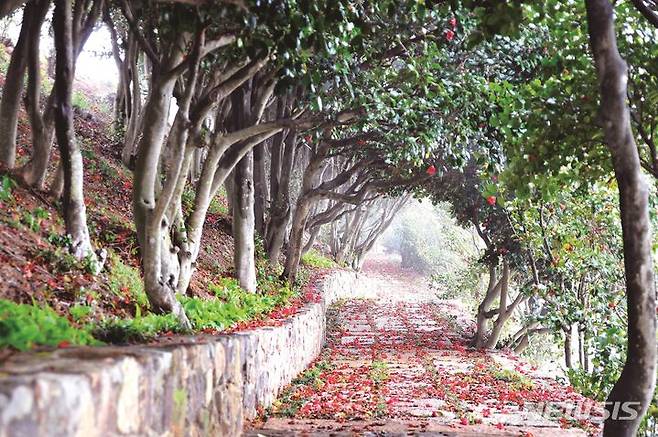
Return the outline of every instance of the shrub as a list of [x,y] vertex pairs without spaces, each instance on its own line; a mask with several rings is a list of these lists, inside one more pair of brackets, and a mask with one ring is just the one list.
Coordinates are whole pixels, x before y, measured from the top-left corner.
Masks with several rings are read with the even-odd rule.
[[211,199],[208,209],[208,213],[222,215],[227,216],[229,213],[228,208],[228,204],[225,198],[221,198],[218,196],[216,196]]
[[58,315],[51,307],[15,303],[7,300],[1,299],[0,304],[0,347],[9,347],[23,351],[30,349],[36,345],[58,346],[71,345],[96,345],[100,343],[86,330],[76,328],[65,318]]

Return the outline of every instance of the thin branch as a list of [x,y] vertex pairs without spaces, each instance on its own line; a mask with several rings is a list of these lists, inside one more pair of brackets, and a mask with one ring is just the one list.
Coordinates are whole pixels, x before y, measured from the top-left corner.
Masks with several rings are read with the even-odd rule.
[[153,46],[145,37],[139,29],[135,20],[134,15],[127,0],[119,0],[121,10],[131,30],[136,37],[139,43],[154,67],[160,67],[160,61]]

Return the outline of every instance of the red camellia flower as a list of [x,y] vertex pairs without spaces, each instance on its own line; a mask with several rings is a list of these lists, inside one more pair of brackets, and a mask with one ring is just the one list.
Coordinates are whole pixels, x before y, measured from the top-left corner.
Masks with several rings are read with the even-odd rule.
[[456,29],[457,25],[457,19],[455,17],[451,17],[453,18],[450,18],[449,23],[451,27],[453,30]]
[[434,165],[432,165],[427,168],[426,173],[431,176],[435,175],[437,171]]
[[61,349],[64,348],[68,348],[70,345],[71,344],[67,341],[65,340],[58,343],[57,347]]
[[454,31],[450,30],[447,30],[445,33],[445,38],[448,42],[452,41],[455,35]]
[[497,200],[496,196],[488,196],[487,199],[486,198],[488,204],[492,206],[496,204],[496,200]]

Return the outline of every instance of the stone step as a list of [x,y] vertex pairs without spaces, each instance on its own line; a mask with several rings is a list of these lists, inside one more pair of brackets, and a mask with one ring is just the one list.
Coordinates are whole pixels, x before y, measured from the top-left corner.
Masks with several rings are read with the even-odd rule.
[[420,421],[382,420],[341,422],[324,419],[302,420],[293,420],[289,418],[270,418],[257,429],[245,429],[245,436],[249,437],[308,436],[320,437],[347,436],[384,436],[388,437],[401,436],[465,437],[582,437],[586,437],[586,432],[576,429],[563,429],[552,427],[532,427],[510,426],[500,429],[494,426],[480,425],[463,426],[459,425],[445,425],[431,419]]

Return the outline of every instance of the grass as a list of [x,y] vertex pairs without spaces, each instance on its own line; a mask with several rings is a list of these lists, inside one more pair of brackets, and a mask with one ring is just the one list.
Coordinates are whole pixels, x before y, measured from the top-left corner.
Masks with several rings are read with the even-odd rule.
[[534,386],[533,381],[518,372],[512,370],[506,369],[493,369],[492,372],[493,376],[498,380],[510,383],[512,387],[516,390],[532,390]]
[[68,248],[64,247],[56,247],[53,249],[48,247],[39,250],[35,253],[35,257],[48,265],[52,272],[60,274],[64,274],[76,272],[85,272],[91,274],[95,273],[95,267],[93,258],[89,256],[81,260],[79,260],[69,252]]
[[307,266],[318,268],[331,268],[336,267],[336,263],[332,260],[324,256],[315,250],[312,249],[302,256],[302,263]]
[[[3,305],[0,346],[26,350],[38,345],[59,345],[98,344],[99,341],[118,344],[147,342],[162,334],[184,332],[174,315],[152,314],[139,269],[129,264],[114,250],[108,247],[108,256],[105,274],[98,277],[103,283],[103,289],[120,298],[120,303],[134,313],[134,317],[107,315],[106,308],[98,303],[107,296],[99,291],[82,287],[73,291],[73,298],[64,314],[57,314],[52,308],[33,305],[13,307],[9,300]],[[270,267],[265,258],[264,251],[261,247],[257,258],[259,291],[254,294],[241,289],[236,279],[222,278],[208,287],[214,298],[178,296],[193,325],[195,333],[206,329],[224,330],[240,322],[262,319],[278,308],[286,307],[300,295],[300,288],[289,286],[278,278],[281,272]],[[44,236],[50,244],[34,250],[31,256],[38,260],[54,274],[89,273],[94,270],[87,260],[78,260],[69,253],[70,238],[62,235],[58,225],[51,223],[54,219],[47,209],[36,207],[15,216],[17,229],[29,229]],[[114,230],[116,218],[102,209],[102,216],[110,218],[102,223],[103,235],[117,244],[127,243],[134,233],[127,229]],[[15,201],[14,190],[15,182],[5,174],[0,179],[0,202],[12,205]],[[108,176],[116,176],[114,168],[103,164],[94,167]],[[224,203],[218,198],[213,200],[211,207],[216,213],[223,213]],[[307,269],[301,269],[301,284],[308,282]],[[49,292],[46,299],[57,298],[48,287],[43,293]],[[93,150],[86,150],[88,157],[95,157]],[[91,162],[104,162],[93,158]],[[24,319],[30,319],[30,323],[24,323]]]
[[146,342],[152,340],[160,334],[165,333],[183,333],[184,331],[174,314],[161,314],[147,313],[150,306],[143,285],[140,272],[137,268],[128,265],[113,251],[108,252],[108,264],[109,272],[107,278],[107,284],[112,293],[122,298],[127,298],[135,302],[135,318],[108,318],[95,323],[91,328],[95,337],[109,343],[120,344]]
[[65,318],[59,315],[51,308],[47,306],[39,306],[35,304],[18,304],[1,298],[0,303],[0,348],[7,347],[23,351],[28,350],[38,345],[63,347],[70,345],[97,345],[101,343],[94,338],[88,330],[76,328]]
[[46,210],[40,207],[36,207],[33,211],[24,211],[21,220],[24,225],[34,232],[39,232],[41,228],[41,223],[45,220],[50,218],[50,213]]
[[211,200],[209,205],[208,212],[212,214],[217,214],[225,216],[229,215],[228,206],[224,196],[222,199],[218,196],[214,196]]
[[[289,287],[280,284],[267,292],[263,291],[252,293],[243,290],[234,278],[221,278],[217,283],[209,285],[209,290],[216,296],[212,300],[196,297],[178,296],[179,300],[183,306],[195,332],[206,330],[222,330],[232,327],[237,323],[262,318],[277,308],[288,304],[299,293]],[[131,295],[137,303],[135,317],[131,319],[109,318],[97,323],[91,328],[94,336],[104,342],[119,344],[147,342],[164,333],[181,333],[185,332],[175,317],[171,314],[164,315],[149,313],[142,316],[142,308],[148,308],[148,301],[144,291],[138,270],[124,264],[119,257],[110,253],[111,272],[107,280],[111,289],[120,296]],[[76,319],[85,320],[88,310],[81,306],[71,310],[71,316]]]
[[[223,196],[221,192],[211,199],[208,208],[208,213],[211,214],[226,216],[229,214],[228,205],[225,194]],[[184,211],[190,211],[193,209],[196,195],[195,191],[190,189],[186,189],[183,193],[181,203]]]
[[379,360],[373,360],[370,372],[370,379],[377,385],[378,385],[386,381],[389,377],[388,367],[386,362]]
[[143,283],[139,270],[124,263],[121,258],[110,250],[108,254],[109,264],[108,285],[111,291],[116,295],[121,297],[130,296],[136,303],[140,309],[149,309],[149,304],[148,299],[143,287]]

